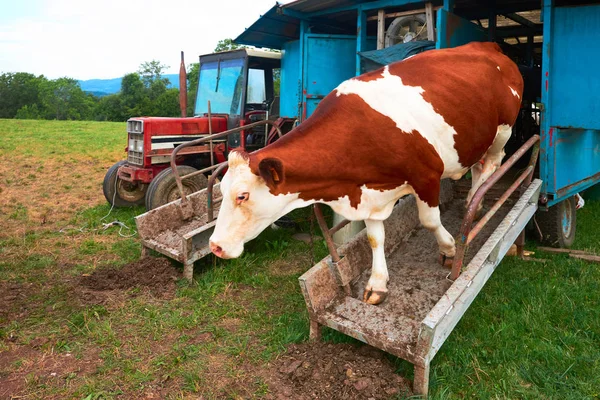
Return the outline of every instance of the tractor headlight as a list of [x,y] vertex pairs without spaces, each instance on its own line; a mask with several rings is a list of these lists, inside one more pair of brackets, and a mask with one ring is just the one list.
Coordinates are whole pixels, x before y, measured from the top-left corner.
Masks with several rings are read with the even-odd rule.
[[130,135],[129,142],[129,151],[133,151],[141,153],[143,152],[143,137],[134,137],[139,135]]

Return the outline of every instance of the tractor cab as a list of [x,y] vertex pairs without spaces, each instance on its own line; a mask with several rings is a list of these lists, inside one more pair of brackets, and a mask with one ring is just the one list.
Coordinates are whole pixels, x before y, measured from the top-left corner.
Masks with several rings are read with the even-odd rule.
[[[200,65],[198,85],[194,112],[195,116],[208,116],[210,102],[210,111],[213,116],[225,116],[227,120],[227,130],[265,119],[274,119],[278,116],[279,100],[275,97],[274,82],[274,75],[279,73],[281,58],[281,53],[245,48],[200,56]],[[266,127],[258,127],[252,130],[230,135],[228,139],[228,148],[244,147],[249,152],[266,145],[267,136]]]

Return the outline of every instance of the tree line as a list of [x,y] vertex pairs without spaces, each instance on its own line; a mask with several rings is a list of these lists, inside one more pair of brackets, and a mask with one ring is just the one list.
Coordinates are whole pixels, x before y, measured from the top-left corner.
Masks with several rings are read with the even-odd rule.
[[[83,91],[77,80],[66,77],[50,80],[43,75],[37,76],[24,72],[0,74],[0,118],[67,120],[124,121],[133,116],[180,116],[179,89],[169,87],[170,81],[162,76],[165,66],[154,60],[141,64],[139,71],[128,74],[122,78],[121,87],[118,93],[100,97]],[[192,71],[198,69],[192,66]]]
[[[179,104],[179,89],[170,87],[169,79],[163,77],[163,71],[168,67],[155,60],[141,63],[138,71],[126,75],[122,78],[120,92],[100,97],[82,90],[77,80],[67,77],[51,80],[42,75],[38,76],[24,72],[0,74],[0,118],[70,120],[125,121],[131,117],[142,116],[153,116],[176,117],[181,115]],[[190,64],[187,73],[188,102],[187,115],[194,115],[194,105],[199,75],[199,63]],[[246,46],[237,45],[230,39],[219,40],[214,52],[231,50]],[[279,92],[279,69],[275,77],[275,90]]]

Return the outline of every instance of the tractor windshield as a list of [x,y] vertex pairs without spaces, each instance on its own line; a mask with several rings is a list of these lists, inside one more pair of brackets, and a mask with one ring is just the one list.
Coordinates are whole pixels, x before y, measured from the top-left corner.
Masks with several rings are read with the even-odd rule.
[[211,112],[232,115],[239,115],[241,112],[241,101],[243,90],[243,73],[244,59],[240,59],[224,60],[202,63],[200,69],[197,96],[195,107],[195,115],[200,115],[208,112],[208,100],[211,104]]

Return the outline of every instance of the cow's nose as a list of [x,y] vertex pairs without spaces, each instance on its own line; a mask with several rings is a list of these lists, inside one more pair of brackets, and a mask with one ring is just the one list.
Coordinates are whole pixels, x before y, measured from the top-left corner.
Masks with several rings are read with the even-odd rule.
[[223,249],[219,246],[213,242],[211,240],[210,244],[210,248],[213,254],[214,254],[217,256],[222,258],[224,254]]

